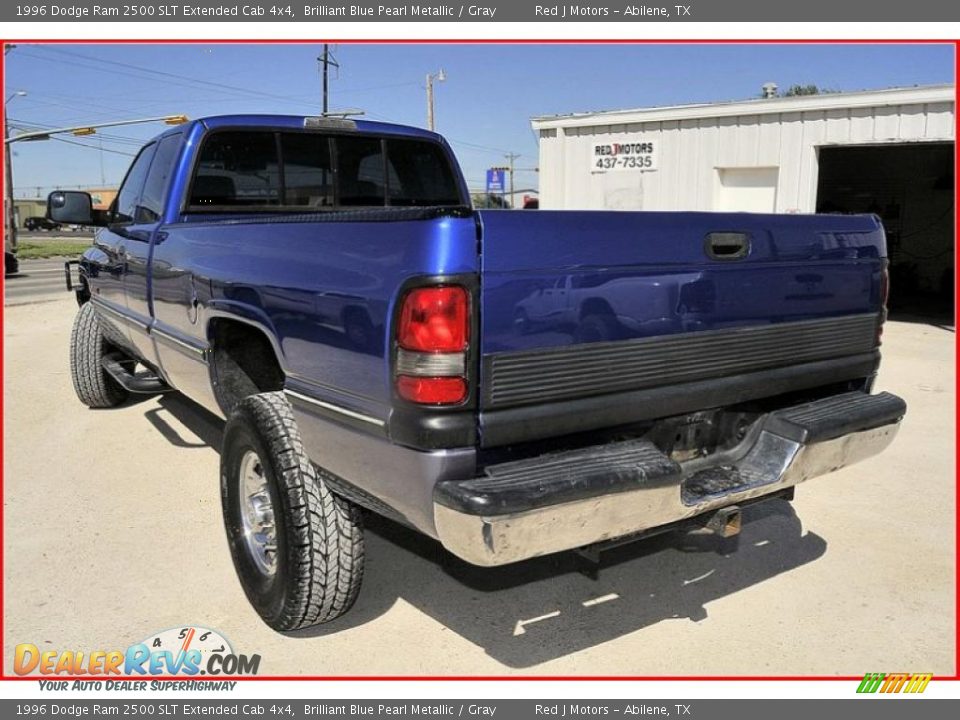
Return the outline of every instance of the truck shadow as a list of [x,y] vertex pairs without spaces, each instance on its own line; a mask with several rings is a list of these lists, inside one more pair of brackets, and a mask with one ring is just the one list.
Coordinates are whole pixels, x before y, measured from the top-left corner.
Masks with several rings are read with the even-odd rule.
[[[827,550],[824,538],[804,532],[791,504],[776,500],[744,509],[744,525],[737,552],[721,555],[717,538],[705,534],[670,533],[603,553],[595,580],[582,572],[585,561],[570,553],[499,568],[476,568],[448,554],[436,542],[386,520],[373,516],[367,526],[369,570],[357,607],[343,619],[314,630],[313,635],[326,634],[384,612],[385,599],[399,597],[481,648],[492,657],[512,668],[529,668],[647,628],[667,620],[708,621],[708,604],[818,559]],[[639,672],[624,658],[624,673]]]
[[[319,638],[373,622],[403,600],[477,646],[509,668],[526,669],[668,621],[709,622],[708,603],[746,589],[818,559],[824,554],[828,543],[815,533],[804,533],[800,521],[789,502],[774,500],[745,508],[738,551],[723,555],[716,537],[695,533],[669,533],[603,553],[596,580],[582,572],[586,562],[571,553],[528,561],[501,568],[478,568],[449,555],[437,542],[396,523],[368,513],[366,517],[367,562],[363,588],[354,609],[335,622],[287,635],[300,639]],[[181,396],[171,393],[160,398],[160,407],[173,415],[207,445],[219,449],[222,421]],[[179,436],[156,409],[148,412],[148,419],[175,445],[185,448],[201,446]],[[624,673],[642,672],[624,658]],[[376,659],[371,657],[370,673],[376,673]],[[417,668],[420,672],[435,673],[437,669]]]

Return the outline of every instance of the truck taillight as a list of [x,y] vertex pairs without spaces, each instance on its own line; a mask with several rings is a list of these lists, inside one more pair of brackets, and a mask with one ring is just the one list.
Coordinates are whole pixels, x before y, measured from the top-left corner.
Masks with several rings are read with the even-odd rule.
[[468,314],[468,295],[464,288],[456,286],[418,288],[411,290],[404,299],[400,315],[397,339],[400,346],[407,350],[426,352],[457,352],[466,349],[469,331]]
[[405,400],[419,404],[440,405],[460,404],[467,399],[469,391],[466,368],[466,359],[470,329],[470,298],[465,288],[458,286],[435,286],[411,289],[403,299],[396,332],[397,348],[395,371],[395,386],[398,395]]
[[439,377],[423,378],[404,375],[398,375],[396,382],[397,393],[404,399],[414,403],[439,405],[446,404],[458,404],[467,398],[467,384],[465,378],[459,377]]

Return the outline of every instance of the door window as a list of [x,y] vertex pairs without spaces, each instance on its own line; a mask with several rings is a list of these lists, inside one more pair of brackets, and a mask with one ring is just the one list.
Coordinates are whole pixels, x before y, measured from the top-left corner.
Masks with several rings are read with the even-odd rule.
[[178,133],[163,138],[157,145],[155,154],[145,181],[141,198],[135,209],[134,222],[139,223],[151,223],[158,222],[162,214],[164,197],[180,150],[182,135]]
[[129,224],[135,221],[137,204],[152,160],[156,150],[156,143],[151,143],[142,149],[129,169],[116,198],[116,203],[111,218],[111,224]]

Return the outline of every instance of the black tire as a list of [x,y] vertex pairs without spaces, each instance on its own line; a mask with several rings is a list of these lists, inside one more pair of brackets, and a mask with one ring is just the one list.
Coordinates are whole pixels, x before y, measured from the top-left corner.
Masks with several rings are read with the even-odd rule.
[[[306,455],[289,403],[279,391],[249,396],[239,403],[225,426],[221,455],[221,494],[226,534],[236,571],[247,598],[267,625],[280,632],[292,631],[328,622],[347,612],[356,601],[362,582],[364,563],[364,542],[359,508],[332,493],[324,479],[324,470],[315,467]],[[241,470],[250,451],[255,452],[270,501],[273,552],[272,569],[264,569],[245,533]]]
[[19,261],[16,255],[11,252],[5,251],[5,276],[14,275],[19,272]]
[[105,338],[93,307],[89,302],[81,306],[75,320],[71,334],[70,357],[71,374],[75,391],[81,402],[91,408],[107,408],[117,406],[127,398],[128,392],[103,370],[100,360],[115,349]]
[[599,342],[615,340],[619,338],[620,330],[618,322],[612,315],[602,314],[589,314],[582,319],[575,331],[575,338],[577,342]]

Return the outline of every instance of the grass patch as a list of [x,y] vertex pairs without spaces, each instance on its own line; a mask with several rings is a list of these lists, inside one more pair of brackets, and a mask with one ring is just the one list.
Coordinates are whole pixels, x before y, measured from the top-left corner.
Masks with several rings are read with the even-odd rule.
[[77,257],[92,244],[92,240],[88,238],[74,240],[70,239],[45,240],[41,241],[26,240],[18,243],[17,255],[20,260],[31,259],[41,259],[62,256]]

